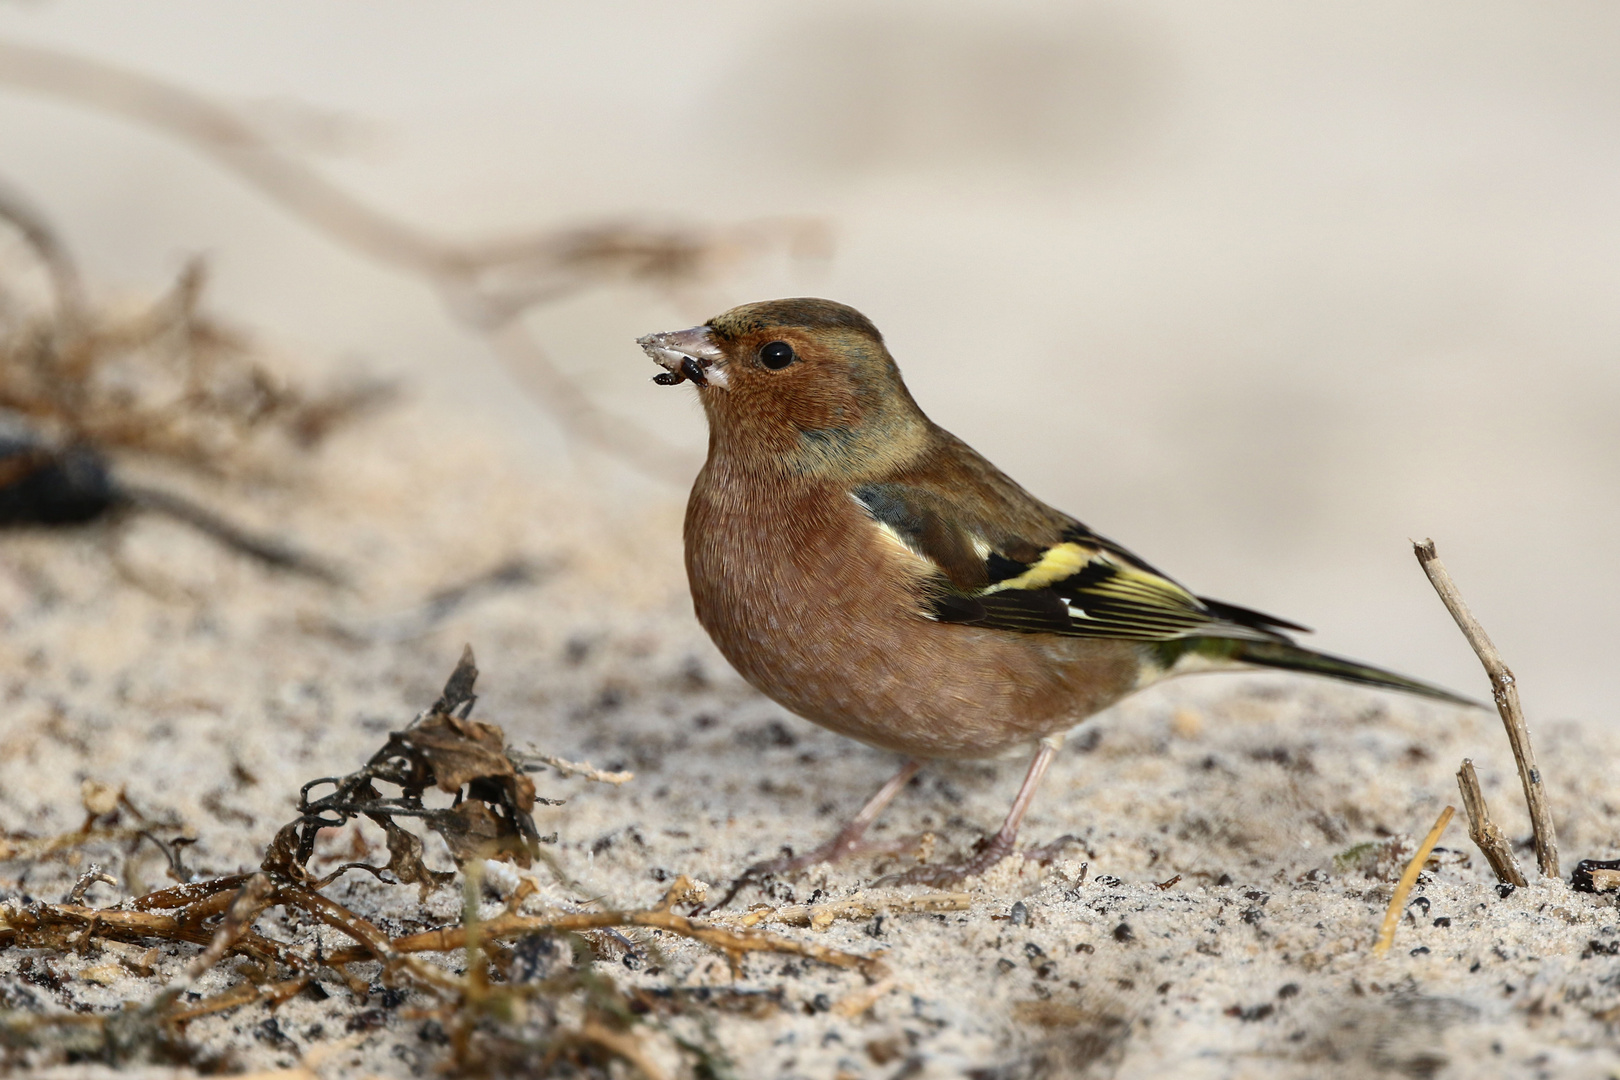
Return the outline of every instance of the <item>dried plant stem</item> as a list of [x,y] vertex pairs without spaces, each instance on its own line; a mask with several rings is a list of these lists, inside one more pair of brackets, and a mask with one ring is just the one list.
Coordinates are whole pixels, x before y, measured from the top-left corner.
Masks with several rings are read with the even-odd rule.
[[1453,816],[1456,809],[1448,805],[1444,808],[1435,824],[1406,867],[1391,899],[1373,949],[1375,956],[1383,957],[1392,946],[1396,930],[1408,896],[1422,868]]
[[250,929],[252,923],[270,902],[274,887],[266,874],[258,873],[249,876],[238,891],[231,899],[224,918],[206,950],[194,959],[186,969],[184,983],[187,988],[220,961]]
[[205,898],[215,896],[220,893],[239,889],[252,874],[239,874],[175,886],[146,894],[130,901],[134,908],[141,911],[160,909],[187,908]]
[[419,961],[397,948],[382,930],[360,916],[314,891],[299,885],[285,883],[276,888],[275,901],[299,908],[361,943],[363,952],[344,961],[335,954],[327,962],[335,964],[373,958],[382,962],[386,970],[407,976],[419,985],[437,990],[458,993],[463,989],[461,980],[447,971]]
[[636,465],[645,475],[683,487],[697,471],[699,463],[691,453],[674,447],[638,425],[600,410],[551,358],[520,320],[514,319],[488,332],[490,347],[553,417],[559,418],[568,436]]
[[1485,631],[1470,611],[1436,552],[1434,542],[1427,539],[1413,545],[1416,557],[1433,586],[1484,667],[1492,685],[1492,695],[1505,727],[1518,769],[1529,812],[1539,872],[1545,877],[1558,878],[1559,861],[1555,828],[1519,699],[1515,678]]
[[[179,916],[115,909],[97,909],[73,905],[36,905],[25,908],[0,908],[0,949],[20,943],[28,947],[63,937],[72,931],[89,931],[92,936],[134,943],[151,939],[180,941],[207,946],[215,939],[215,930],[202,926],[202,920],[222,909],[207,910],[201,903],[198,910],[187,910]],[[292,965],[297,959],[277,943],[251,931],[243,931],[230,948],[260,961],[278,961]],[[226,907],[232,897],[225,895]]]
[[118,880],[107,873],[99,864],[92,863],[88,870],[79,876],[63,903],[81,905],[90,886],[97,883],[107,884],[117,886]]
[[270,536],[255,534],[190,500],[167,491],[120,482],[118,491],[129,504],[170,517],[200,531],[227,546],[273,567],[304,575],[334,585],[346,584],[346,578],[339,570]]
[[[744,954],[751,952],[773,952],[797,955],[840,968],[857,970],[871,978],[879,978],[886,971],[879,957],[849,953],[756,930],[735,930],[696,921],[669,911],[655,910],[565,913],[535,916],[503,914],[480,924],[481,937],[484,943],[541,933],[566,933],[630,926],[659,929],[706,944],[726,954],[735,968]],[[457,952],[467,947],[466,927],[458,925],[382,941],[395,955],[419,952]],[[347,949],[330,953],[330,963],[349,963],[381,955],[368,943],[364,950]]]
[[200,1017],[226,1011],[265,1000],[276,1002],[287,1000],[300,991],[310,982],[310,976],[302,975],[260,987],[250,982],[240,984],[228,990],[186,1007],[169,1012],[164,1016],[169,1023],[183,1024]]
[[1485,856],[1500,882],[1522,888],[1527,882],[1506,838],[1491,817],[1472,760],[1465,758],[1457,774],[1465,812],[1468,818],[1470,836]]
[[9,185],[0,185],[0,218],[11,222],[37,254],[51,279],[59,317],[77,330],[83,321],[84,293],[79,272],[66,246],[41,212],[19,193],[11,189]]
[[516,763],[526,767],[532,764],[543,764],[555,770],[565,778],[576,775],[592,781],[617,785],[632,781],[635,776],[634,772],[602,770],[587,762],[574,762],[559,756],[530,751],[509,750],[508,754]]

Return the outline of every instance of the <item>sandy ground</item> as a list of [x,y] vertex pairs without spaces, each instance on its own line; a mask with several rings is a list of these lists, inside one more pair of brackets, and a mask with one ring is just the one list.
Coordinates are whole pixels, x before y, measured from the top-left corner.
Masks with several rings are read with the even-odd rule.
[[[208,874],[255,866],[303,780],[352,769],[433,697],[466,642],[483,670],[477,716],[502,725],[512,742],[637,773],[622,788],[537,775],[541,795],[568,800],[536,815],[574,889],[546,877],[534,904],[653,904],[676,873],[720,885],[756,859],[822,839],[888,775],[894,760],[788,716],[733,675],[692,619],[679,558],[679,500],[614,511],[482,436],[477,419],[409,406],[342,435],[294,482],[210,495],[242,518],[281,530],[350,567],[357,587],[340,592],[253,566],[179,527],[154,518],[76,534],[19,533],[0,537],[0,831],[42,837],[78,827],[84,780],[123,787],[140,810],[196,837],[189,865]],[[781,957],[750,957],[736,986],[776,1001],[762,1017],[715,1010],[644,1030],[653,1060],[681,1068],[672,1040],[706,1026],[739,1077],[1017,1077],[1620,1076],[1620,914],[1613,901],[1550,882],[1500,897],[1459,820],[1442,840],[1438,868],[1422,877],[1389,957],[1375,959],[1370,946],[1402,863],[1444,805],[1458,801],[1452,773],[1470,755],[1510,836],[1528,835],[1511,763],[1496,716],[1290,677],[1206,677],[1147,692],[1086,724],[1059,759],[1025,829],[1032,844],[1071,834],[1079,841],[1049,867],[1012,859],[969,887],[971,908],[947,914],[899,914],[785,932],[857,952],[884,951],[898,981],[854,1018],[835,1007],[867,989],[860,976]],[[405,997],[355,998],[334,981],[325,1000],[297,997],[273,1015],[261,1004],[193,1023],[190,1034],[245,1069],[283,1068],[337,1039],[351,1040],[319,1066],[322,1077],[432,1075],[442,1055]],[[1568,868],[1580,857],[1614,857],[1620,829],[1619,728],[1565,724],[1536,731]],[[130,975],[113,944],[77,955],[0,951],[0,1007],[101,1012],[150,999],[190,955],[167,949],[153,979]],[[893,806],[878,835],[934,832],[937,859],[962,849],[999,820],[1022,762],[931,767]],[[86,861],[102,862],[120,879],[88,894],[99,905],[166,883],[157,853],[107,846],[63,862],[0,864],[0,902],[61,898]],[[459,891],[443,888],[428,898],[351,874],[328,892],[396,932],[457,918]],[[612,954],[595,962],[603,976],[650,985],[732,985],[721,958],[690,942],[638,937],[658,960],[633,971]],[[886,864],[870,861],[812,871],[733,906],[844,898],[867,888]],[[424,602],[516,558],[536,567],[529,583],[471,592],[458,607]],[[227,961],[196,989],[213,994],[242,979]]]

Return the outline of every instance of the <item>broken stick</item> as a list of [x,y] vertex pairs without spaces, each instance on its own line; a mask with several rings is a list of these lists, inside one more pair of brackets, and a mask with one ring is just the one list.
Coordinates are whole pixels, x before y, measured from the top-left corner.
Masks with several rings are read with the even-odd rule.
[[1522,888],[1527,882],[1505,836],[1491,818],[1472,760],[1465,758],[1457,774],[1465,812],[1468,818],[1470,836],[1485,856],[1500,882]]
[[1474,617],[1438,556],[1433,540],[1414,543],[1414,553],[1428,578],[1487,672],[1492,686],[1493,698],[1504,724],[1517,765],[1529,812],[1539,871],[1545,877],[1557,878],[1560,874],[1556,835],[1542,777],[1536,764],[1527,726],[1519,700],[1515,677],[1483,628]]

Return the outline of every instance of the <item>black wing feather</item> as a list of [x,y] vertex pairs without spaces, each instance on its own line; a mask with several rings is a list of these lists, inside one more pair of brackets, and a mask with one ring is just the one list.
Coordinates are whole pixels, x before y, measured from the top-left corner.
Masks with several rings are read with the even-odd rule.
[[1055,543],[1041,544],[963,523],[966,518],[941,505],[941,494],[894,483],[858,488],[853,494],[876,523],[935,569],[927,586],[930,615],[937,620],[1019,632],[1155,641],[1202,636],[1288,641],[1279,629],[1305,630],[1299,625],[1233,605],[1198,597],[1127,550],[1070,520]]

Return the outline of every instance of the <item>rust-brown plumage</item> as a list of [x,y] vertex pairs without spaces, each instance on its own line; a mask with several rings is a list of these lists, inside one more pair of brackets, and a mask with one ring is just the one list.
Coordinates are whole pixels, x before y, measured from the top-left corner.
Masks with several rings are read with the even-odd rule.
[[[1064,731],[1142,686],[1179,671],[1257,665],[1301,670],[1458,701],[1444,691],[1393,674],[1298,648],[1280,633],[1294,624],[1195,596],[1139,559],[1035,498],[965,444],[930,421],[912,399],[876,328],[859,312],[828,300],[796,299],[745,305],[690,330],[642,338],[643,348],[669,371],[659,382],[697,382],[711,433],[708,459],[691,492],[685,524],[686,566],[697,616],[723,653],[750,683],[793,712],[840,733],[918,759],[983,757],[1034,744],[1036,758],[1003,829],[971,863],[912,875],[916,879],[942,881],[981,870],[1011,850],[1018,823]],[[811,854],[765,866],[775,871],[847,853],[899,786],[892,781],[836,840]]]

